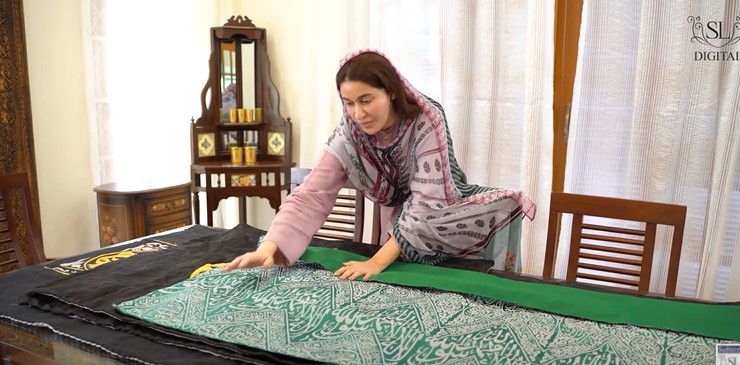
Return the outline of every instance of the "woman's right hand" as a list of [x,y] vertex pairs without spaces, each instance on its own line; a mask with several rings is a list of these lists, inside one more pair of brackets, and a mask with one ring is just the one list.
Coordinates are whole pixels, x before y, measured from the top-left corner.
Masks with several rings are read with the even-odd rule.
[[243,254],[237,257],[220,270],[223,272],[229,272],[236,269],[245,268],[250,268],[258,266],[269,268],[275,264],[283,266],[288,266],[288,261],[273,241],[263,241],[259,247],[254,251]]

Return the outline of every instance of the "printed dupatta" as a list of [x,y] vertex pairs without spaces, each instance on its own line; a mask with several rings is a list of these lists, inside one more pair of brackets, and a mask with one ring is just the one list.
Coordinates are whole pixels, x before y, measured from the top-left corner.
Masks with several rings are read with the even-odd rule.
[[[462,257],[481,251],[496,233],[523,216],[534,220],[536,205],[520,191],[485,187],[466,183],[465,176],[455,158],[445,115],[441,105],[418,91],[393,67],[406,90],[422,109],[415,117],[394,123],[396,134],[390,145],[381,145],[374,137],[367,134],[353,122],[345,110],[341,121],[327,142],[327,150],[340,161],[351,183],[369,199],[385,206],[399,207],[393,226],[393,235],[400,245],[403,257],[414,262],[436,264],[450,257]],[[365,49],[352,52],[340,62],[340,68],[354,57],[367,52],[373,52],[387,59],[380,51]]]

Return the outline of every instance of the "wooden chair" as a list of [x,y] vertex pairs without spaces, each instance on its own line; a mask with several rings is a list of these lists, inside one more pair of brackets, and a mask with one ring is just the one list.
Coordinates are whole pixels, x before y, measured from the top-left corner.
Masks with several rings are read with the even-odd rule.
[[[644,294],[648,293],[652,268],[657,225],[673,226],[673,238],[671,243],[665,296],[674,297],[675,293],[686,214],[686,206],[653,202],[553,192],[551,198],[543,278],[553,278],[554,266],[557,250],[561,218],[563,214],[572,214],[573,218],[567,268],[566,281],[574,282],[580,279],[587,279],[592,284],[613,286],[615,284]],[[585,216],[607,218],[644,223],[644,229],[631,229],[583,222]]]
[[0,175],[0,273],[40,263],[46,261],[41,240],[40,228],[37,224],[32,208],[32,199],[27,174],[23,173]]
[[[352,186],[348,186],[341,190],[330,214],[319,230],[314,236],[320,238],[332,240],[345,240],[357,242],[363,242],[365,219],[364,208],[365,210],[365,198],[360,191],[356,190]],[[297,186],[303,183],[306,176],[310,173],[311,169],[295,167],[291,169],[291,184],[290,191],[293,192]],[[371,242],[376,243],[379,220],[379,211],[377,205],[374,210],[373,227]]]

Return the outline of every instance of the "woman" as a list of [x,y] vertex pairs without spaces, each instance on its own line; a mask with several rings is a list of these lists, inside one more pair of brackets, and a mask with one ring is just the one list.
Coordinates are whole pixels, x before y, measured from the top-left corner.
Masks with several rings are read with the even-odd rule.
[[[492,239],[493,235],[514,220],[526,216],[533,220],[537,208],[522,192],[468,185],[455,159],[443,109],[438,103],[420,93],[402,76],[382,53],[374,50],[359,50],[345,57],[336,76],[336,84],[344,109],[343,118],[329,139],[325,150],[303,184],[286,199],[259,248],[235,258],[223,271],[256,266],[289,265],[296,261],[305,250],[312,236],[326,219],[340,189],[349,181],[367,197],[381,205],[382,232],[388,232],[388,238],[376,254],[367,261],[350,261],[334,273],[342,279],[368,278],[381,272],[400,256],[405,260],[429,264],[436,264],[450,257],[462,257],[482,250]],[[499,260],[494,267],[501,270],[506,265]]]

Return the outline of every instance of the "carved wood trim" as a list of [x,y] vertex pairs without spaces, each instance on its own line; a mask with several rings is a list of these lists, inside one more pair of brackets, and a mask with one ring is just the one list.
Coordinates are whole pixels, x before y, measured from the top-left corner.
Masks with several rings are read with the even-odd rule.
[[248,16],[237,15],[239,16],[234,16],[230,17],[224,25],[225,26],[250,27],[256,27],[252,21],[252,20],[247,17]]
[[0,0],[0,174],[23,172],[27,173],[33,201],[33,210],[37,224],[41,225],[34,147],[31,112],[30,95],[22,0]]

